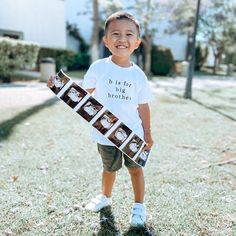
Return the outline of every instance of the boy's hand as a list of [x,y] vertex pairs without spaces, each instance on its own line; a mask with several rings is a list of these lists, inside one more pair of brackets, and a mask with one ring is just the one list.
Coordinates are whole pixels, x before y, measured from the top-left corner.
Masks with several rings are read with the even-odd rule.
[[52,88],[54,85],[53,81],[55,76],[50,76],[50,77],[47,82],[47,86],[50,88]]
[[150,150],[152,147],[154,142],[152,138],[151,131],[152,130],[150,130],[145,131],[144,129],[144,140],[146,143],[145,150]]

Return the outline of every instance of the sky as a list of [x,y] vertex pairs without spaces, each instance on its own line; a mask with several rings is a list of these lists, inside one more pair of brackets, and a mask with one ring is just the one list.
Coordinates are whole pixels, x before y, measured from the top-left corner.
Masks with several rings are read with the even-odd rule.
[[86,3],[89,1],[85,0],[65,0],[66,6],[66,18],[69,23],[76,23],[80,26],[79,27],[80,32],[85,39],[86,40],[90,40],[91,34],[91,30],[87,30],[92,28],[92,22],[88,19],[92,16],[90,15],[78,15],[78,13],[85,9],[87,5]]

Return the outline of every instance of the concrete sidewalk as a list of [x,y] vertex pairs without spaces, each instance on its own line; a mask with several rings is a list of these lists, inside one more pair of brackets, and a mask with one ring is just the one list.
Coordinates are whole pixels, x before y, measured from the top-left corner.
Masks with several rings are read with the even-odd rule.
[[[33,81],[18,81],[20,82],[15,82],[7,84],[0,84],[0,107],[3,108],[12,108],[37,105],[51,98],[54,98],[55,96],[46,85],[46,83],[45,82]],[[78,84],[82,81],[79,79],[75,79],[75,80]]]

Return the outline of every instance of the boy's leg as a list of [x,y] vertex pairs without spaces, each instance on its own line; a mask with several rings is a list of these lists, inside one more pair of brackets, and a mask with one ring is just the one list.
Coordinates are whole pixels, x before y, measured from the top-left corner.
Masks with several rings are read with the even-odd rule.
[[125,164],[129,171],[131,178],[134,194],[134,200],[135,202],[132,208],[130,220],[130,224],[135,227],[140,226],[144,226],[146,219],[146,211],[145,207],[143,203],[144,202],[145,184],[143,170],[142,168],[125,156]]
[[85,207],[86,209],[97,212],[99,211],[103,208],[109,205],[111,205],[112,201],[111,197],[113,185],[116,177],[116,171],[120,169],[122,165],[122,153],[116,147],[112,146],[102,145],[98,144],[98,150],[102,159],[103,164],[102,183],[102,194],[97,195],[95,198],[91,199],[90,203],[88,203]]
[[135,203],[142,203],[144,202],[144,198],[145,184],[143,172],[142,168],[128,168],[131,178],[134,193],[134,197]]
[[104,170],[103,169],[102,178],[102,194],[106,196],[107,197],[111,197],[113,185],[115,181],[116,177],[116,171],[112,172],[111,172]]
[[122,155],[121,151],[116,148],[115,146],[111,146],[103,145],[98,144],[98,150],[100,155],[102,159],[103,164],[102,183],[102,193],[107,197],[111,197],[113,185],[115,181],[116,177],[116,173],[122,166]]

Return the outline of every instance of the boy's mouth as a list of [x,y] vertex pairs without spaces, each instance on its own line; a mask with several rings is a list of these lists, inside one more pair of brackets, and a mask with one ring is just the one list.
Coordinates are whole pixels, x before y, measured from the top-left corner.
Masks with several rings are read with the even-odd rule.
[[117,45],[116,48],[120,49],[124,49],[129,48],[127,46],[123,45]]

